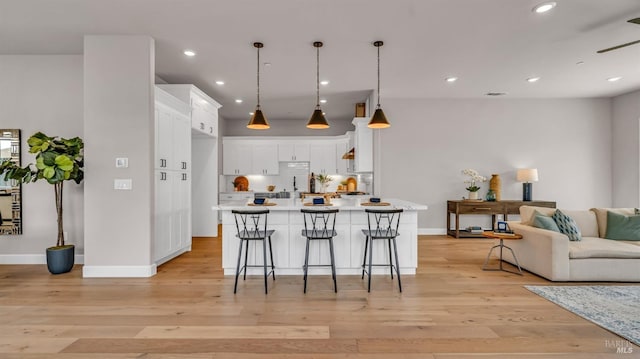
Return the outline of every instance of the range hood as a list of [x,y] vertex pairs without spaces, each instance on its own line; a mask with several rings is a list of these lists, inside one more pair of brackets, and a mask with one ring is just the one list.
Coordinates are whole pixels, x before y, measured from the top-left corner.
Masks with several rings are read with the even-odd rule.
[[352,148],[342,156],[342,159],[349,160],[355,159],[355,148]]

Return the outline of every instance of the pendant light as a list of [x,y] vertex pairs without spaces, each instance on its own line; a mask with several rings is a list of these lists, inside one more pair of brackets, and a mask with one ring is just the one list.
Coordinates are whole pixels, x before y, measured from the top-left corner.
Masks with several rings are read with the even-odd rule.
[[270,127],[265,116],[263,114],[261,110],[260,103],[260,57],[259,53],[261,48],[263,47],[263,43],[259,42],[254,42],[253,45],[257,50],[257,103],[256,108],[246,128],[260,130],[269,129]]
[[377,48],[377,105],[374,113],[368,124],[368,128],[379,129],[386,128],[390,127],[390,123],[388,122],[380,104],[380,47],[384,45],[382,41],[376,41],[372,44]]
[[323,42],[314,42],[313,45],[316,49],[317,53],[316,59],[317,67],[316,71],[317,83],[317,90],[316,107],[306,127],[312,129],[326,129],[330,127],[324,116],[320,106],[319,91],[319,48],[323,46]]

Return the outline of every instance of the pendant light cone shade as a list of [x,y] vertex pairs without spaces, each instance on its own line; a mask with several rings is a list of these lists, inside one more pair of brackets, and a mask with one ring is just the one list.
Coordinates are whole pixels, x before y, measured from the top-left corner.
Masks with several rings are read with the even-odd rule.
[[314,42],[313,45],[316,49],[317,53],[316,84],[317,93],[316,102],[316,107],[306,127],[310,129],[326,129],[330,127],[324,116],[320,106],[319,93],[319,48],[323,46],[323,42]]
[[376,41],[372,44],[377,48],[377,104],[376,109],[368,124],[368,127],[374,129],[381,129],[390,127],[390,124],[387,119],[381,107],[380,102],[380,47],[384,45],[382,41]]
[[257,101],[256,108],[246,128],[260,130],[269,129],[270,127],[266,118],[261,110],[260,103],[260,50],[263,46],[263,44],[259,42],[256,42],[252,45],[257,48]]

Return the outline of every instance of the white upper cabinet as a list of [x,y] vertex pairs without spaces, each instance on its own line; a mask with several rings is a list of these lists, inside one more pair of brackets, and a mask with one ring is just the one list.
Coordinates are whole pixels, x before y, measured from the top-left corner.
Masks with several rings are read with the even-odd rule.
[[370,118],[362,117],[355,117],[352,122],[355,126],[354,139],[355,156],[354,163],[354,172],[373,172],[373,130],[367,126]]
[[300,161],[305,162],[309,161],[309,144],[301,142],[282,142],[278,144],[278,160],[283,162],[294,161]]
[[248,141],[231,141],[223,140],[223,175],[240,175],[251,174],[253,169],[252,164],[253,155],[252,144]]
[[310,172],[317,174],[337,174],[336,157],[336,141],[326,141],[328,142],[316,143],[309,144],[310,152]]
[[222,107],[220,104],[196,87],[192,85],[176,84],[178,85],[168,84],[156,85],[162,89],[168,92],[182,101],[188,104],[191,108],[191,123],[192,133],[199,136],[203,136],[218,137],[218,109]]
[[275,175],[279,173],[278,146],[276,143],[254,143],[252,146],[252,169],[251,174]]

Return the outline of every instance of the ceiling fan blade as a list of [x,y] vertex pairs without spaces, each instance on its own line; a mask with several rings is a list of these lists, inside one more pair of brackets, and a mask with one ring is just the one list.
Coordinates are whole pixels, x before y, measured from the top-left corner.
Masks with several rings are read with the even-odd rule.
[[597,51],[597,53],[603,53],[618,49],[632,45],[640,43],[640,40],[635,40],[637,41],[630,42],[612,47],[604,49]]
[[640,18],[636,18],[628,20],[629,23],[638,24],[640,25]]

